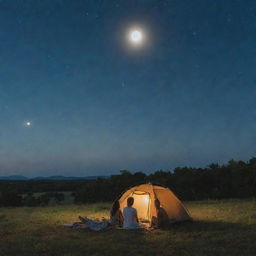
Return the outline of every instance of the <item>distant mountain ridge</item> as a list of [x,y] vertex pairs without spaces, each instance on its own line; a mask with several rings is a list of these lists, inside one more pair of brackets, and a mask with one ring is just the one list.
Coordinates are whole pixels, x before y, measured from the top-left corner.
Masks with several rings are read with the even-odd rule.
[[30,179],[24,176],[14,175],[10,176],[0,176],[0,180],[28,180]]
[[45,177],[37,176],[39,177],[30,178],[23,176],[16,175],[13,175],[9,176],[0,176],[0,180],[18,180],[23,181],[30,180],[34,181],[32,180],[94,180],[98,178],[107,178],[107,176],[87,176],[83,177],[67,176],[53,176]]

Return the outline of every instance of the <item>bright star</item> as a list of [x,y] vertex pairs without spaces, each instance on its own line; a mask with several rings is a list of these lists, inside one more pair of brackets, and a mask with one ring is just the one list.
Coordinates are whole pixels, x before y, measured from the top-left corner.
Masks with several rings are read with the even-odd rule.
[[30,126],[33,124],[29,121],[27,121],[26,123],[25,121],[25,126],[29,127]]

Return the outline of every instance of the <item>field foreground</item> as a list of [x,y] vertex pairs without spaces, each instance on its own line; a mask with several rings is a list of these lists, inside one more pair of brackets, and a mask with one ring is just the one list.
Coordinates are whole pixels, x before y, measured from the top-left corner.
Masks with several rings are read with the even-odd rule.
[[174,255],[183,256],[194,255],[233,256],[237,255],[256,256],[256,200],[252,199],[250,200],[230,200],[190,202],[185,204],[195,221],[191,223],[176,224],[169,230],[155,230],[151,231],[141,230],[134,231],[120,230],[112,230],[97,232],[86,230],[76,230],[64,228],[62,224],[78,221],[77,216],[80,215],[95,218],[108,217],[110,204],[102,203],[80,206],[76,205],[43,207],[0,208],[0,256],[37,256],[44,255],[50,256],[59,255],[63,256],[120,255],[152,255],[156,256],[165,255]]

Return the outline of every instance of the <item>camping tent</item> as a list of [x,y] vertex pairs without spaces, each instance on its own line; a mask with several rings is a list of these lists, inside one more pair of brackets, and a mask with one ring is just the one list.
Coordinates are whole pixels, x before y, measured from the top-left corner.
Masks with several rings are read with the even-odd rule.
[[156,198],[160,201],[161,207],[165,210],[169,217],[172,222],[178,222],[188,220],[192,220],[188,212],[184,206],[178,198],[174,194],[171,190],[165,187],[157,185],[147,184],[144,184],[136,186],[130,188],[126,191],[118,198],[120,205],[121,210],[127,206],[127,197],[134,197],[134,202],[133,207],[137,209],[138,217],[141,221],[142,220],[150,222],[152,218],[152,216],[156,216],[156,210],[154,202]]

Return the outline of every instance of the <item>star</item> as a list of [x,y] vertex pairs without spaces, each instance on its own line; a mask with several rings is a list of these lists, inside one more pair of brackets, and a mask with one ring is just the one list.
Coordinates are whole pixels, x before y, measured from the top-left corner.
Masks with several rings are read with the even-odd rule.
[[26,127],[30,127],[32,125],[31,121],[26,121],[25,124]]

